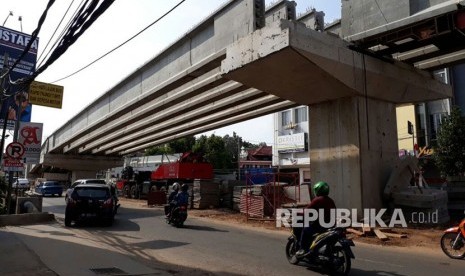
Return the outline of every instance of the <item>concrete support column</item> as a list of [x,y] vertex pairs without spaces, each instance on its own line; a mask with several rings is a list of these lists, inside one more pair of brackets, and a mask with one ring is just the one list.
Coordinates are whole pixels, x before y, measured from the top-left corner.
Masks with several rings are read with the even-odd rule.
[[72,173],[72,177],[71,181],[73,182],[79,179],[95,179],[96,177],[97,171],[79,171],[73,170]]
[[310,106],[310,151],[311,173],[313,182],[322,180],[328,182],[331,188],[331,197],[336,201],[336,205],[341,208],[356,208],[360,211],[364,208],[382,208],[382,192],[393,166],[398,158],[395,105],[391,103],[357,96],[338,99]]

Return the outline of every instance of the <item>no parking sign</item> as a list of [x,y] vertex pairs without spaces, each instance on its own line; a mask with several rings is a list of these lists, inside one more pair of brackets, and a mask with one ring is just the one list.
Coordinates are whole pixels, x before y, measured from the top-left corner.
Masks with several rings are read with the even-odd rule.
[[6,148],[6,157],[4,160],[4,169],[7,171],[21,171],[24,169],[24,165],[21,158],[22,158],[25,152],[24,146],[21,143],[17,142],[11,142]]
[[8,145],[6,148],[6,154],[9,158],[14,159],[21,159],[23,156],[25,152],[24,146],[21,143],[17,142],[13,142],[9,144]]

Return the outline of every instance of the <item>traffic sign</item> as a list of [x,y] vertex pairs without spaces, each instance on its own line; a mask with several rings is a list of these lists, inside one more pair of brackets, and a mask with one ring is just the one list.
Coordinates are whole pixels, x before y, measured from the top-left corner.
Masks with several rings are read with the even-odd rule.
[[14,159],[21,159],[23,156],[25,152],[24,146],[21,143],[17,142],[13,142],[9,144],[8,145],[6,148],[6,154],[9,158]]
[[24,170],[24,164],[21,159],[11,158],[8,157],[3,159],[4,164],[3,164],[5,172],[6,171],[16,171],[20,172]]

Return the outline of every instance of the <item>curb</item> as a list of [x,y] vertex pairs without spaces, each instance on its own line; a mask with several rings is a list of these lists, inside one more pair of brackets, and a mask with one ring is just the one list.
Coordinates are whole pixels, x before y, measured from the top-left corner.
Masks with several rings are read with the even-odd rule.
[[54,214],[44,213],[28,213],[26,214],[22,214],[4,215],[0,215],[0,227],[9,226],[27,225],[32,224],[47,222],[56,220]]

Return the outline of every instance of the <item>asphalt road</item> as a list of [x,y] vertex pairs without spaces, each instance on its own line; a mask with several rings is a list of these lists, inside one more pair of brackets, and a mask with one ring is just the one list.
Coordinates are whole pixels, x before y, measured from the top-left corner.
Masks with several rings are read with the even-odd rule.
[[[177,264],[219,274],[254,275],[322,275],[317,271],[311,270],[304,266],[297,266],[289,264],[286,259],[284,249],[287,239],[286,233],[248,227],[243,225],[232,225],[224,223],[213,222],[207,219],[189,217],[184,228],[175,228],[165,223],[162,209],[156,208],[140,208],[122,205],[112,227],[103,227],[91,223],[74,227],[72,230],[100,242],[108,248],[116,249],[120,252],[131,256],[136,260],[157,260],[167,263]],[[352,261],[352,275],[464,275],[465,261],[448,259],[441,251],[439,246],[430,250],[422,249],[382,247],[357,243],[353,249],[356,259]],[[63,218],[64,210],[64,198],[48,198],[44,198],[43,210],[54,213],[59,218]]]

